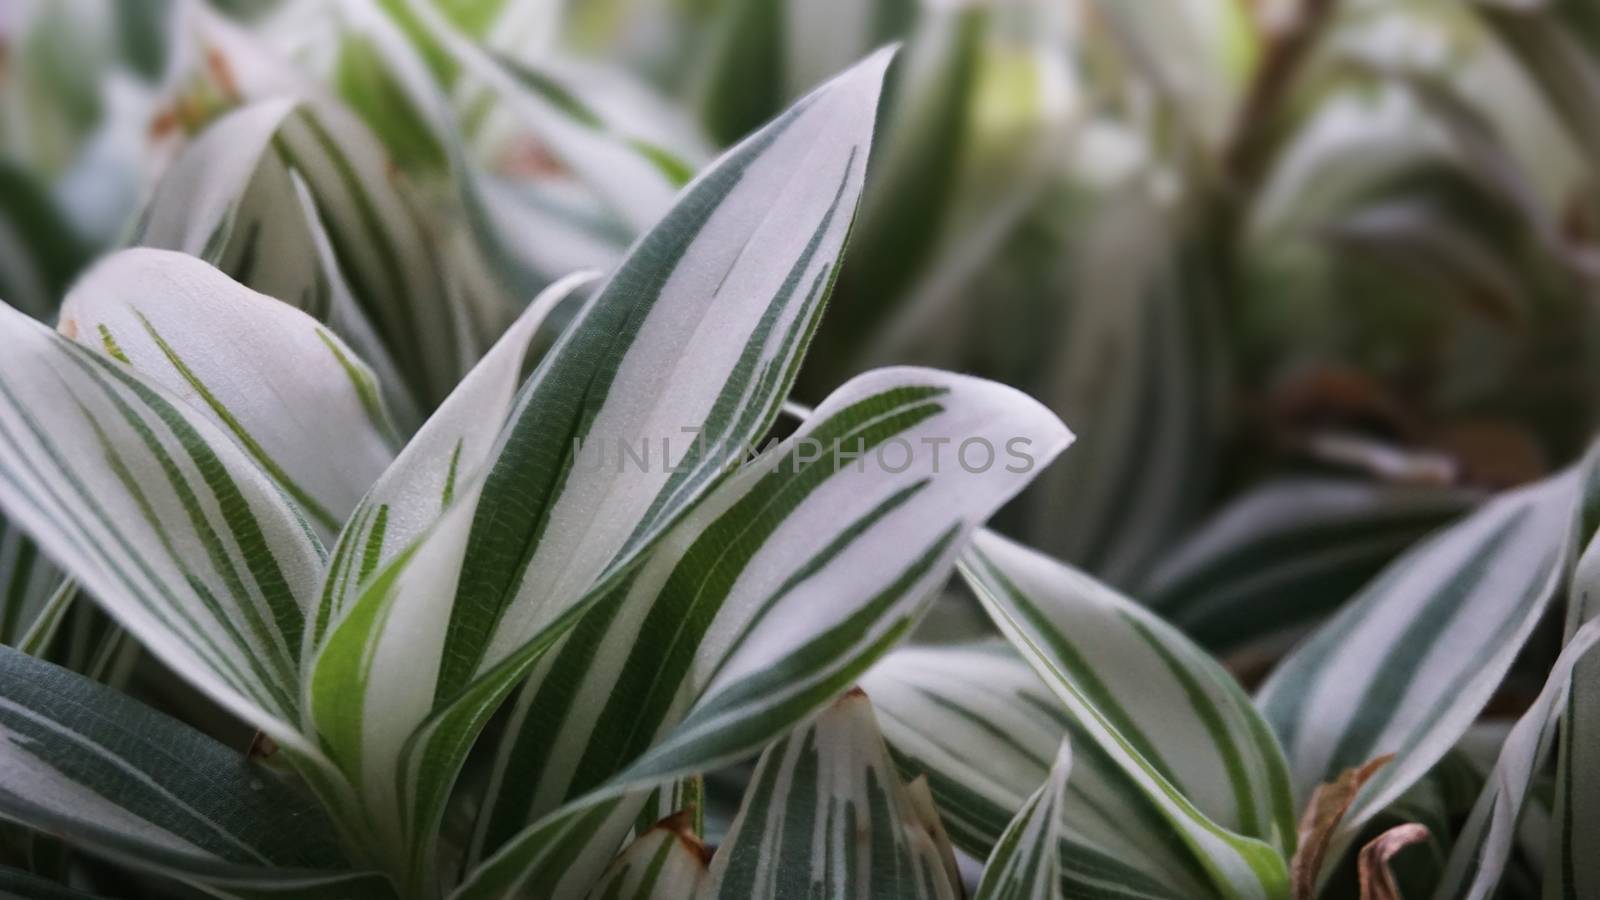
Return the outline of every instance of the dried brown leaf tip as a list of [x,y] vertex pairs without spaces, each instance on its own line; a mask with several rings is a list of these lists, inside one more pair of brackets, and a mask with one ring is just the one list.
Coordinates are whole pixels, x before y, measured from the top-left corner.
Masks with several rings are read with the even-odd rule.
[[706,847],[695,829],[696,810],[692,807],[687,807],[661,820],[653,828],[662,829],[672,832],[682,845],[698,858],[705,865],[709,865],[713,851]]
[[1357,768],[1347,769],[1332,781],[1318,786],[1313,792],[1300,821],[1298,831],[1298,847],[1290,864],[1294,900],[1315,900],[1318,879],[1326,856],[1340,824],[1362,788],[1373,776],[1393,759],[1393,754],[1378,757]]
[[1407,823],[1387,830],[1364,846],[1359,855],[1360,900],[1404,900],[1389,865],[1393,857],[1408,846],[1426,841],[1431,837],[1427,827],[1414,823]]

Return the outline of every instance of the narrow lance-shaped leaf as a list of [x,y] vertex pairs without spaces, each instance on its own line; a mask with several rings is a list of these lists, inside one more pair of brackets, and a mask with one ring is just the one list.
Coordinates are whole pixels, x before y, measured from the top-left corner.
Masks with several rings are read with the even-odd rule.
[[1397,757],[1368,783],[1345,818],[1329,858],[1336,861],[1364,824],[1423,776],[1458,740],[1493,694],[1562,583],[1569,558],[1578,472],[1569,472],[1494,499],[1472,515],[1431,538],[1392,563],[1338,615],[1282,661],[1256,701],[1284,745],[1298,797],[1307,797],[1314,786],[1388,753]]
[[133,868],[158,871],[193,883],[285,888],[342,883],[343,896],[368,896],[373,884],[356,889],[362,876],[349,868],[330,822],[310,798],[284,784],[278,776],[188,727],[84,677],[7,648],[0,648],[0,813]]
[[490,52],[468,40],[443,18],[431,3],[403,0],[406,7],[462,68],[494,92],[502,103],[606,204],[611,213],[636,233],[643,233],[672,205],[674,194],[693,171],[674,154],[630,133],[627,120],[607,121],[595,108],[580,101],[558,72]]
[[[1012,647],[1000,641],[968,645],[909,647],[889,655],[863,678],[862,684],[874,698],[884,732],[903,773],[923,775],[957,846],[979,858],[989,858],[1011,820],[1021,811],[1038,785],[1049,780],[1053,759],[1073,724],[1067,709]],[[1118,784],[1116,763],[1105,755],[1091,753],[1074,759],[1057,852],[1062,890],[1067,897],[1112,894],[1121,897],[1178,900],[1208,893],[1203,879],[1171,859],[1167,847],[1151,840],[1151,823],[1106,800],[1107,786]]]
[[229,111],[208,124],[164,172],[129,241],[132,245],[179,251],[204,259],[246,286],[305,312],[351,344],[380,379],[379,390],[400,424],[414,423],[416,400],[395,366],[391,353],[351,293],[318,212],[318,201],[300,173],[288,165],[277,140],[303,103],[293,97],[273,96]]
[[114,357],[88,350],[5,307],[0,307],[0,500],[10,520],[26,530],[156,656],[237,715],[310,758],[318,754],[299,733],[298,662],[305,613],[314,594],[324,555],[317,539],[280,490],[226,432],[168,390]]
[[1103,814],[1134,824],[1146,835],[1141,845],[1171,872],[1183,872],[1225,896],[1275,898],[1288,894],[1285,858],[1294,845],[1293,809],[1282,751],[1233,678],[1177,631],[1103,585],[1040,554],[985,532],[975,542],[961,568],[993,619],[1066,706],[1072,719],[1075,755],[1104,757]]
[[617,845],[650,787],[688,773],[704,771],[748,755],[831,700],[908,632],[950,570],[965,538],[1065,446],[1070,435],[1048,411],[1008,387],[928,370],[890,368],[856,378],[827,400],[793,436],[739,469],[683,521],[626,583],[598,603],[533,679],[512,712],[513,742],[502,752],[480,841],[488,858],[459,893],[463,897],[491,897],[537,877],[558,897],[585,875],[572,861],[573,846],[604,854]]
[[480,480],[493,457],[499,432],[510,414],[523,371],[536,359],[536,342],[547,339],[551,316],[566,305],[578,302],[577,291],[595,276],[581,272],[560,281],[540,294],[414,435],[353,509],[334,547],[307,639],[309,647],[318,648],[332,626],[375,573],[391,562],[437,521],[458,495]]
[[[1546,862],[1546,897],[1563,900],[1600,890],[1600,861],[1587,851],[1583,835],[1600,833],[1600,813],[1590,799],[1600,795],[1600,693],[1600,661],[1587,654],[1573,663],[1568,697],[1559,726],[1556,777]],[[1585,466],[1587,476],[1580,494],[1577,519],[1579,533],[1591,536],[1574,569],[1568,595],[1569,647],[1600,618],[1600,540],[1593,537],[1600,526],[1600,452],[1599,443],[1591,448]]]
[[[1600,620],[1583,626],[1559,656],[1541,693],[1508,734],[1487,785],[1462,830],[1434,895],[1435,900],[1485,900],[1494,896],[1513,851],[1524,806],[1556,740],[1557,726],[1569,710],[1575,674],[1600,639]],[[1550,883],[1554,896],[1571,889],[1556,869]],[[1552,840],[1558,840],[1559,829],[1552,832]]]
[[238,29],[211,13],[197,9],[189,11],[195,38],[210,66],[207,76],[237,103],[288,97],[300,101],[274,135],[274,149],[308,187],[343,274],[361,311],[375,328],[424,409],[440,401],[461,377],[467,342],[460,313],[449,301],[437,244],[437,224],[424,218],[414,187],[392,167],[380,142],[355,115]]
[[938,844],[919,815],[884,745],[866,695],[858,690],[846,695],[809,725],[799,729],[762,753],[739,813],[713,860],[710,876],[696,900],[733,900],[781,895],[796,885],[807,885],[824,896],[848,900],[887,898],[957,900],[962,888],[951,880],[951,850]]
[[321,279],[312,232],[290,171],[273,145],[274,137],[299,104],[292,98],[278,97],[239,107],[210,122],[168,167],[142,212],[130,244],[185,252],[210,262],[251,288],[285,302],[325,322],[332,302],[328,285]]
[[905,772],[925,774],[957,846],[978,858],[987,858],[1008,824],[1028,800],[1033,790],[1047,780],[1053,754],[1061,745],[1067,729],[1066,711],[1022,658],[1006,643],[995,641],[974,644],[906,647],[889,654],[860,680],[872,698],[885,736]]
[[1067,788],[1072,766],[1070,743],[1063,742],[1046,781],[1029,799],[1002,835],[987,863],[974,900],[1052,900],[1063,897],[1061,862],[1058,848],[1066,836],[1061,823],[1069,800]]
[[[393,773],[401,771],[403,813],[384,813],[379,820],[418,848],[430,845],[450,785],[474,735],[498,703],[585,607],[618,580],[722,476],[728,454],[753,442],[771,424],[819,313],[859,194],[886,54],[864,61],[729,154],[688,187],[668,216],[644,238],[523,385],[480,479],[462,486],[455,504],[427,539],[380,571],[362,602],[347,608],[340,628],[354,646],[388,645],[356,657],[325,650],[312,688],[320,728],[347,769],[369,788],[378,810],[395,800]],[[338,659],[363,659],[365,682],[387,692],[381,704],[354,688],[357,675]],[[407,877],[425,881],[429,852],[392,850],[419,869]],[[613,469],[624,451],[640,462]],[[398,761],[400,741],[417,726]]]
[[331,538],[392,457],[391,430],[373,374],[338,337],[305,313],[250,290],[205,263],[180,253],[144,249],[124,251],[102,262],[81,279],[62,307],[62,327],[81,343],[131,367],[168,388],[217,425],[291,498],[322,535]]

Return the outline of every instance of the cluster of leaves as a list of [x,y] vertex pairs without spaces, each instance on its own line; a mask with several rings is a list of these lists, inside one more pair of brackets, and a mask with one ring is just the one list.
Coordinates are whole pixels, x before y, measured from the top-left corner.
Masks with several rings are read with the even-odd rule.
[[[377,898],[1044,898],[1585,897],[1600,891],[1589,797],[1600,790],[1600,623],[1600,450],[1588,451],[1600,341],[1593,296],[1600,45],[1581,5],[1403,0],[1137,3],[681,0],[34,0],[0,27],[0,679],[0,891],[25,897],[174,896]],[[955,458],[969,441],[989,448],[988,465]]]

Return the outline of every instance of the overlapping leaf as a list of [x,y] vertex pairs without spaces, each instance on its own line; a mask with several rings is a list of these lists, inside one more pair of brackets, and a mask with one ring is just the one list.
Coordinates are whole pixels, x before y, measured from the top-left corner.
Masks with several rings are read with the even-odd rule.
[[[738,471],[682,522],[629,582],[601,601],[530,683],[513,714],[515,740],[503,757],[482,839],[486,851],[505,843],[474,877],[463,896],[491,896],[559,857],[565,871],[581,879],[561,846],[614,847],[651,785],[748,754],[828,701],[905,634],[951,566],[965,537],[1066,445],[1068,433],[1043,407],[1006,387],[928,370],[889,369],[859,377],[826,401],[795,435]],[[981,445],[1000,453],[985,467]],[[965,465],[957,457],[964,442],[970,442]]]
[[1068,802],[1067,787],[1071,772],[1070,744],[1063,742],[1046,781],[1028,800],[1001,837],[986,864],[983,878],[975,896],[976,900],[1048,900],[1063,897],[1061,863],[1058,849],[1066,836],[1062,823]]
[[10,648],[0,648],[0,809],[6,817],[59,836],[92,851],[137,868],[152,869],[192,882],[286,889],[340,883],[341,896],[370,896],[376,884],[348,867],[333,826],[310,798],[286,786],[276,775],[184,725],[75,673],[31,658]]
[[130,367],[167,388],[226,432],[244,452],[284,490],[322,535],[332,536],[392,457],[392,434],[374,375],[341,340],[305,313],[246,288],[194,257],[163,251],[130,249],[105,260],[84,276],[62,306],[62,329],[81,343]]
[[[306,186],[340,272],[365,320],[370,323],[423,408],[439,402],[460,377],[471,349],[461,310],[452,305],[438,245],[439,226],[426,220],[412,185],[394,172],[382,144],[356,116],[236,28],[215,17],[192,10],[190,28],[208,66],[203,75],[231,104],[289,100],[296,104],[270,134],[275,154]],[[205,195],[224,198],[222,206],[236,205],[244,185],[220,182]],[[249,229],[228,238],[249,242]],[[245,147],[242,155],[248,161],[252,147]],[[273,124],[264,112],[262,126]]]
[[870,900],[882,897],[953,900],[961,896],[952,850],[922,817],[891,761],[865,695],[857,691],[845,696],[813,722],[773,745],[762,755],[738,815],[714,858],[709,878],[698,896],[704,900],[728,900],[782,895],[800,885],[841,900]]
[[10,519],[28,531],[48,554],[87,588],[152,652],[226,707],[288,746],[315,755],[299,733],[298,662],[304,623],[322,569],[322,548],[305,520],[244,449],[204,413],[108,353],[91,352],[8,308],[0,308],[4,353],[0,358],[0,501]]
[[987,858],[1009,823],[1049,773],[1052,755],[1060,746],[1069,724],[1065,709],[1023,659],[1004,642],[905,648],[891,653],[860,680],[873,700],[884,734],[905,773],[924,773],[956,845],[979,858]]
[[632,842],[618,857],[588,895],[591,900],[684,900],[695,897],[707,874],[707,860],[709,853],[689,827],[690,815],[685,811],[657,823]]
[[[477,478],[460,476],[447,512],[419,543],[381,543],[400,551],[376,570],[360,601],[346,606],[313,675],[312,706],[322,733],[378,811],[380,827],[391,832],[392,851],[426,868],[428,854],[402,848],[429,846],[448,788],[473,736],[504,694],[586,605],[692,506],[723,472],[729,455],[757,438],[773,419],[820,309],[859,193],[885,57],[879,55],[845,74],[726,157],[688,189],[667,217],[648,234],[522,386]],[[447,484],[444,449],[453,435],[439,433],[423,464]],[[443,494],[418,486],[419,502],[435,512]],[[618,464],[624,450],[638,462]]]
[[1239,687],[1217,664],[1165,623],[1086,576],[990,533],[978,537],[962,568],[996,623],[1066,706],[1074,725],[1073,742],[1078,758],[1102,757],[1105,780],[1097,789],[1099,817],[1141,836],[1136,845],[1156,860],[1167,885],[1209,891],[1237,897],[1281,897],[1288,892],[1285,859],[1294,846],[1293,806],[1281,751]]
[[1416,782],[1455,744],[1495,691],[1566,576],[1577,546],[1573,511],[1582,473],[1572,471],[1494,499],[1468,518],[1438,534],[1392,563],[1337,616],[1298,648],[1276,669],[1257,701],[1286,748],[1297,796],[1306,797],[1314,786],[1387,753],[1397,757],[1368,783],[1341,824],[1333,859],[1366,822]]
[[[1434,896],[1438,900],[1465,898],[1481,900],[1494,896],[1517,840],[1517,829],[1535,781],[1556,740],[1557,727],[1570,712],[1575,672],[1600,640],[1600,621],[1581,628],[1553,666],[1544,690],[1508,734],[1487,785],[1462,830]],[[1552,871],[1549,884],[1553,896],[1573,892],[1562,873]]]

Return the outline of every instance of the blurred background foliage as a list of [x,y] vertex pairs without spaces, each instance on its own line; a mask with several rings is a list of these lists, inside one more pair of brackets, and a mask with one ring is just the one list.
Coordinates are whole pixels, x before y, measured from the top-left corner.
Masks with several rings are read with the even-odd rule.
[[[1600,181],[1600,7],[1574,0],[399,0],[212,0],[9,0],[0,6],[0,296],[46,321],[74,275],[100,252],[136,243],[201,254],[244,282],[314,312],[375,362],[402,432],[420,420],[536,290],[574,268],[610,265],[700,166],[830,74],[885,42],[901,41],[851,248],[795,398],[810,403],[864,368],[901,361],[975,372],[1040,396],[1078,432],[1079,444],[997,525],[1141,597],[1248,676],[1415,539],[1494,492],[1574,461],[1594,428],[1600,375]],[[347,195],[346,178],[365,179],[406,222],[388,244],[355,247],[346,224],[375,214]],[[283,83],[306,84],[309,100],[265,123],[244,116]],[[925,639],[968,633],[979,618],[955,599],[925,626]],[[253,267],[263,239],[306,271]],[[11,591],[38,591],[53,580],[9,566]]]

